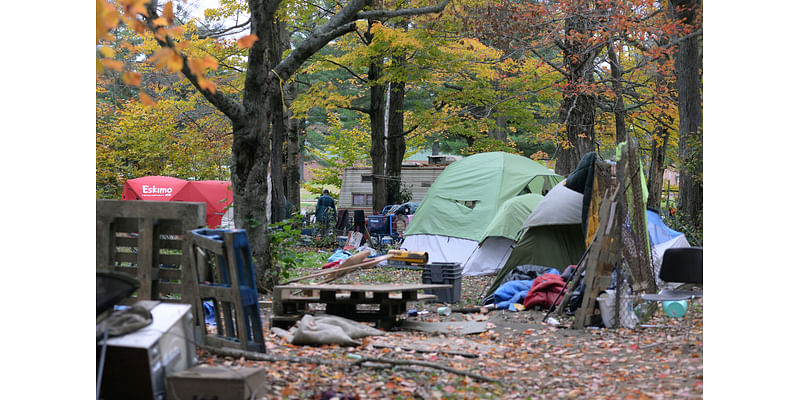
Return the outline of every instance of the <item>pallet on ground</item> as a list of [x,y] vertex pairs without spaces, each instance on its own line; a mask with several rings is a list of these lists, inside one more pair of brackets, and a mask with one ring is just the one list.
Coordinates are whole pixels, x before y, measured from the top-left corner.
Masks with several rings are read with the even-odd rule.
[[274,287],[273,310],[273,316],[270,321],[272,326],[283,327],[289,327],[301,318],[303,314],[309,311],[311,304],[324,304],[324,313],[339,316],[361,322],[370,322],[383,329],[391,329],[396,323],[396,317],[407,312],[407,302],[422,301],[434,299],[433,295],[419,293],[420,290],[446,288],[451,285],[425,285],[415,284],[393,285],[315,285],[294,285],[278,286]]

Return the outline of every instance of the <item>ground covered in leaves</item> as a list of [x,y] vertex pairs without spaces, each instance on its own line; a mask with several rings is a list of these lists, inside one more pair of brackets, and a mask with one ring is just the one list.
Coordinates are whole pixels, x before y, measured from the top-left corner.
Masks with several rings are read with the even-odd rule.
[[[649,327],[632,329],[570,329],[571,317],[558,314],[559,326],[544,324],[544,311],[493,311],[487,314],[456,312],[446,317],[437,315],[437,308],[444,305],[433,303],[414,303],[409,306],[423,312],[420,316],[403,318],[426,321],[485,321],[489,330],[473,334],[435,334],[397,329],[364,339],[359,347],[321,346],[296,346],[288,344],[269,332],[269,298],[265,298],[262,316],[268,354],[293,361],[268,362],[213,355],[203,350],[198,350],[199,363],[234,367],[260,367],[266,370],[268,398],[306,399],[316,398],[404,399],[409,398],[432,399],[522,399],[533,398],[652,399],[703,398],[703,333],[702,300],[695,300],[689,313],[679,319],[666,317],[660,311],[647,322]],[[421,283],[421,271],[384,267],[351,273],[335,283]],[[461,303],[448,306],[454,309],[475,307],[494,276],[462,277]],[[419,360],[452,369],[448,370],[420,365]],[[390,364],[373,361],[377,359],[389,359],[397,361]],[[486,379],[469,377],[457,371],[468,372]],[[302,276],[320,270],[299,271]]]

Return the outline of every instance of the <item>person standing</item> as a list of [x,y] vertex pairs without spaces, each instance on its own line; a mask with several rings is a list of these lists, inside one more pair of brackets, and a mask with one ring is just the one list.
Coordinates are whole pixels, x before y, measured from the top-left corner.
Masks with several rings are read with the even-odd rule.
[[334,219],[336,214],[335,200],[330,195],[328,190],[324,188],[322,196],[318,198],[315,213],[316,221],[324,226],[324,231],[328,231],[328,226],[333,216]]

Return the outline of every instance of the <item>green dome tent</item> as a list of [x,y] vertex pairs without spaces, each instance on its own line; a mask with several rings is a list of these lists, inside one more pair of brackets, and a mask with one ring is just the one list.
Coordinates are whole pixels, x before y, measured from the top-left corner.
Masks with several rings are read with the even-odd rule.
[[507,274],[517,266],[530,264],[551,267],[563,271],[567,266],[576,264],[585,251],[585,240],[583,234],[581,213],[582,209],[583,195],[568,188],[561,182],[554,187],[539,203],[522,226],[524,233],[515,245],[504,266],[498,273],[487,293],[491,294],[499,287]]
[[563,178],[540,164],[528,158],[503,152],[492,152],[473,155],[449,165],[439,176],[430,188],[413,217],[405,233],[406,238],[402,246],[411,251],[426,251],[431,262],[458,262],[463,264],[476,248],[503,204],[514,197],[531,193],[544,194]]
[[462,268],[463,275],[471,276],[493,274],[504,265],[511,252],[513,245],[517,239],[524,222],[539,203],[545,197],[537,193],[530,193],[512,198],[503,203],[494,219],[490,223],[479,241],[480,245],[470,256]]

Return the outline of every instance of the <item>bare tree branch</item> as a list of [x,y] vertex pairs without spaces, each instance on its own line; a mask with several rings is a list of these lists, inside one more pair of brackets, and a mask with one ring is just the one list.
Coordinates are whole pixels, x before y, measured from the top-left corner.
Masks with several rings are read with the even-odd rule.
[[445,0],[436,6],[418,8],[391,10],[375,10],[362,12],[358,13],[357,18],[360,19],[385,19],[403,16],[420,15],[424,14],[441,12],[450,1],[451,0]]

